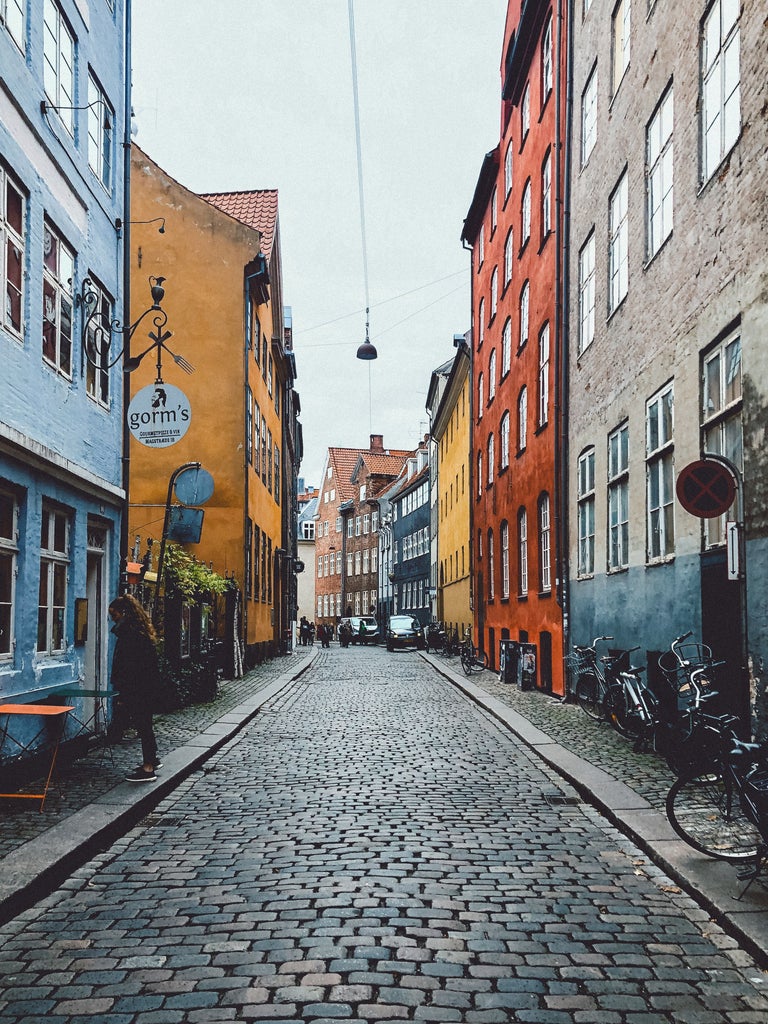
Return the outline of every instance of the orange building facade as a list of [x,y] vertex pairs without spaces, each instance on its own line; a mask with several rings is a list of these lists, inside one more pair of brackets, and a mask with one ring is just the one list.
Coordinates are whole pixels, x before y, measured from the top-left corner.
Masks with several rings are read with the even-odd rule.
[[[201,542],[187,546],[190,552],[222,575],[232,577],[241,591],[238,629],[247,665],[277,652],[290,632],[290,557],[296,553],[289,523],[294,522],[296,439],[287,437],[286,423],[294,423],[298,402],[292,389],[295,370],[292,351],[285,347],[276,191],[195,195],[169,176],[135,146],[132,151],[131,309],[134,320],[147,305],[149,276],[165,277],[163,309],[168,313],[169,347],[194,367],[194,372],[186,376],[168,354],[163,358],[163,380],[183,390],[192,412],[185,436],[169,447],[147,447],[131,437],[129,536],[153,541],[154,568],[162,531],[169,480],[176,469],[188,462],[199,462],[214,478],[215,492],[206,505]],[[131,376],[131,397],[155,381],[153,360],[148,356]],[[146,347],[140,328],[133,341],[134,353]],[[158,232],[156,218],[162,218],[163,233]]]
[[501,134],[497,147],[485,157],[461,237],[472,248],[472,585],[476,643],[488,653],[492,668],[499,664],[499,640],[510,639],[536,644],[536,685],[545,690],[564,694],[560,581],[562,488],[557,469],[559,457],[562,333],[561,310],[567,59],[565,5],[511,2],[508,7],[502,62]]

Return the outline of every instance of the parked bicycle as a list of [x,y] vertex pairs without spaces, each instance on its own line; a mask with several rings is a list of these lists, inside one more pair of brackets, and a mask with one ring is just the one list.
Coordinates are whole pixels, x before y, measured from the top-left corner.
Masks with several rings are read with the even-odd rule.
[[469,676],[473,672],[479,672],[488,668],[488,656],[486,652],[481,650],[473,645],[471,639],[471,633],[467,631],[461,644],[460,649],[460,654],[461,664],[465,674]]
[[712,858],[751,864],[749,869],[739,874],[739,879],[749,882],[737,898],[741,899],[752,883],[768,865],[768,751],[765,746],[740,740],[736,730],[738,719],[724,714],[700,719],[700,727],[710,732],[711,742],[707,763],[700,763],[673,783],[666,800],[666,814],[675,832],[691,847]]
[[574,653],[569,658],[572,680],[571,687],[576,701],[584,712],[597,722],[608,721],[613,722],[612,706],[614,693],[618,693],[620,686],[618,673],[629,666],[629,655],[638,648],[617,651],[598,657],[596,645],[612,640],[613,636],[600,636],[595,638],[589,646],[574,645]]

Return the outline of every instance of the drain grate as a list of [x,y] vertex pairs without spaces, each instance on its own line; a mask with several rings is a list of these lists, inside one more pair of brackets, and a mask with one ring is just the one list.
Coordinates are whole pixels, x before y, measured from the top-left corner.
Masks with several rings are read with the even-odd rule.
[[553,807],[562,806],[576,806],[581,802],[579,798],[575,796],[569,796],[561,794],[544,794],[545,801],[548,805]]

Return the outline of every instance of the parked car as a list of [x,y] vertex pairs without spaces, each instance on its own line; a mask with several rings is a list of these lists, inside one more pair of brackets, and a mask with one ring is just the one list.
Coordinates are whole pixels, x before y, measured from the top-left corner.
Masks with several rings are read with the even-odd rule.
[[417,619],[407,614],[390,616],[387,623],[386,640],[387,651],[392,651],[396,648],[408,648],[423,649],[425,645],[425,638],[423,628]]
[[[373,643],[378,643],[380,638],[378,624],[375,618],[371,616],[352,616],[342,621],[350,625],[352,631],[350,641],[353,645],[360,643],[364,644]],[[364,623],[365,629],[361,628]]]

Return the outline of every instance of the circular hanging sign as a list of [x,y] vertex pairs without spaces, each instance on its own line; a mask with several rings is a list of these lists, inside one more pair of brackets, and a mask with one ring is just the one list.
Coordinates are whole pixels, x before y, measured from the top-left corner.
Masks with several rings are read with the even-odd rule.
[[700,518],[715,518],[723,514],[732,506],[736,493],[736,486],[733,476],[725,466],[715,461],[703,459],[691,463],[684,467],[678,477],[676,485],[676,493],[683,508],[691,514]]
[[145,446],[158,448],[167,447],[176,443],[185,435],[191,420],[191,408],[187,396],[177,387],[161,382],[142,388],[134,397],[129,406],[127,417],[129,429],[134,438]]
[[176,478],[174,488],[178,501],[186,506],[197,506],[205,504],[212,496],[214,492],[214,481],[212,475],[206,470],[201,467],[191,466],[181,472]]

